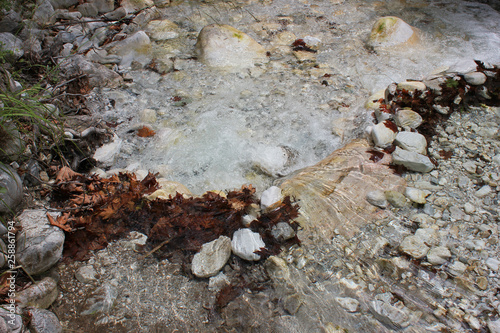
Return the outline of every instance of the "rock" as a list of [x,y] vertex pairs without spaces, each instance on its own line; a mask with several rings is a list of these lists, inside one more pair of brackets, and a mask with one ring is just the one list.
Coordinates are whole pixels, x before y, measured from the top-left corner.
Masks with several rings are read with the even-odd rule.
[[38,24],[43,27],[55,23],[56,19],[55,11],[53,6],[49,0],[44,0],[37,6],[33,15],[32,20]]
[[151,109],[144,109],[139,112],[139,115],[141,122],[149,123],[152,124],[156,122],[157,120],[157,115],[155,110]]
[[119,64],[121,61],[121,57],[116,55],[108,55],[106,51],[103,49],[92,49],[87,52],[86,57],[89,60],[102,64]]
[[349,312],[353,313],[358,311],[359,305],[360,304],[359,301],[353,298],[347,297],[337,297],[336,300],[347,312]]
[[397,147],[392,154],[393,162],[394,164],[406,166],[405,167],[410,170],[424,173],[429,172],[434,169],[434,165],[428,157],[424,155],[418,153],[405,150],[400,148],[401,147]]
[[426,256],[430,248],[422,241],[422,239],[414,235],[405,237],[400,245],[400,250],[416,259],[420,259]]
[[396,137],[397,132],[398,131],[394,129],[395,125],[391,126],[393,123],[388,120],[373,126],[371,134],[373,140],[376,146],[383,148],[389,147],[393,142]]
[[489,319],[487,324],[490,331],[490,333],[500,333],[500,319],[493,320]]
[[29,328],[31,333],[62,333],[63,329],[56,315],[50,311],[41,309],[31,308],[26,311],[31,319],[29,323]]
[[151,0],[124,0],[119,3],[127,10],[127,13],[132,13],[148,7],[152,7],[155,3]]
[[375,317],[376,318],[385,324],[394,329],[400,329],[408,326],[409,317],[407,313],[401,309],[381,300],[375,300],[371,302],[371,308]]
[[440,241],[440,238],[438,233],[436,229],[430,228],[420,228],[418,229],[417,229],[414,236],[418,238],[424,243],[429,246],[429,247],[438,245]]
[[426,155],[427,146],[427,142],[424,136],[418,133],[414,132],[409,132],[403,131],[405,132],[399,132],[396,136],[395,140],[395,144],[405,150],[415,152],[424,155]]
[[144,66],[151,61],[151,51],[152,49],[151,42],[147,34],[143,31],[139,31],[116,43],[108,52],[111,54],[115,54],[121,56],[122,58],[120,65],[124,67],[130,67],[132,61],[140,63]]
[[65,9],[77,4],[78,4],[78,0],[50,0],[50,2],[55,9]]
[[15,303],[10,303],[7,305],[2,305],[0,308],[0,332],[11,333],[20,333],[24,332],[23,327],[23,317],[19,308],[16,308]]
[[412,92],[416,90],[423,91],[427,90],[426,89],[426,85],[422,82],[418,81],[404,81],[406,82],[401,82],[397,84],[397,89],[402,90],[407,90],[408,92]]
[[15,211],[17,207],[21,204],[23,197],[23,189],[22,182],[19,176],[15,170],[8,165],[0,164],[0,189],[6,189],[0,192],[0,213],[9,213]]
[[485,74],[481,72],[469,72],[471,73],[464,74],[464,78],[467,83],[471,85],[481,85],[485,83],[487,78]]
[[278,203],[283,199],[282,192],[282,191],[279,187],[275,186],[271,186],[271,187],[265,190],[262,194],[260,200],[261,209],[264,210]]
[[209,290],[218,291],[222,289],[224,287],[230,285],[230,282],[227,276],[222,272],[220,272],[220,273],[216,275],[209,278],[209,281],[208,286]]
[[465,271],[467,267],[468,266],[459,261],[454,261],[452,264],[448,265],[447,270],[448,273],[454,277],[462,275]]
[[266,52],[264,48],[248,35],[228,25],[222,24],[211,24],[203,28],[199,34],[196,46],[199,60],[208,66],[220,69],[235,71],[246,68],[252,67],[257,63],[267,62]]
[[233,253],[243,259],[250,261],[256,261],[260,260],[260,255],[253,253],[263,248],[265,248],[265,244],[262,239],[259,233],[254,232],[247,228],[243,228],[236,231],[233,235],[231,243]]
[[146,34],[154,41],[159,41],[177,38],[179,36],[178,27],[176,23],[166,19],[161,20],[156,20],[150,21],[147,25],[145,29]]
[[12,52],[13,57],[15,58],[11,60],[18,59],[24,55],[23,44],[22,40],[13,35],[12,33],[8,32],[1,32],[0,35],[0,49],[4,51],[7,51]]
[[263,145],[257,149],[257,153],[254,154],[253,158],[254,167],[259,170],[268,175],[274,177],[278,176],[284,169],[288,160],[288,154],[286,150],[282,147],[278,146],[271,146]]
[[492,192],[492,190],[490,186],[489,185],[485,185],[480,188],[480,189],[475,192],[475,196],[479,198],[482,198],[486,196]]
[[194,275],[201,278],[207,278],[216,275],[222,268],[225,265],[231,254],[231,238],[224,236],[220,236],[218,239],[204,244],[199,252],[194,255],[192,262],[191,268]]
[[468,202],[464,204],[464,209],[465,213],[470,214],[471,214],[475,212],[475,206]]
[[366,198],[367,201],[371,204],[375,206],[383,209],[387,208],[388,204],[389,204],[387,200],[384,192],[380,190],[375,190],[377,191],[372,191],[367,193]]
[[[380,108],[380,99],[385,99],[385,89],[384,89],[377,92],[370,96],[365,104],[365,108],[369,110],[373,110],[376,112],[381,109]],[[381,122],[380,119],[379,122]]]
[[116,88],[123,83],[122,77],[114,71],[109,69],[103,65],[94,63],[85,59],[82,55],[76,55],[65,59],[60,64],[65,76],[70,77],[81,75],[85,74],[89,80],[90,88],[97,87],[101,87]]
[[98,11],[100,14],[112,12],[114,9],[114,0],[94,0],[93,3],[96,7],[98,10]]
[[292,238],[296,236],[295,232],[288,222],[279,222],[274,226],[272,227],[271,232],[272,236],[277,240],[280,242],[291,239]]
[[58,296],[57,282],[53,278],[49,277],[46,277],[32,285],[28,288],[16,294],[16,298],[19,302],[19,306],[23,308],[29,306],[44,309],[48,308],[57,298]]
[[296,314],[303,303],[303,298],[301,295],[297,294],[293,294],[285,297],[283,301],[283,306],[284,308],[289,314],[294,315]]
[[[25,210],[18,218],[19,222],[23,229],[17,236],[16,260],[19,264],[23,265],[23,269],[30,275],[35,275],[40,274],[46,271],[59,261],[62,256],[62,252],[65,238],[63,231],[57,227],[50,225],[45,210],[37,209],[39,210]],[[51,213],[51,216],[55,219],[58,215]]]
[[437,246],[439,247],[435,247],[431,248],[427,254],[427,261],[432,264],[435,265],[441,265],[445,263],[451,256],[452,255],[450,251],[447,247],[441,246]]
[[296,220],[302,227],[298,237],[306,243],[315,238],[309,238],[308,235],[313,235],[328,239],[339,233],[347,237],[351,237],[357,233],[360,227],[372,222],[378,209],[365,200],[360,200],[356,198],[366,198],[367,193],[376,190],[403,190],[404,180],[392,172],[384,159],[375,164],[370,160],[371,154],[367,152],[370,146],[367,140],[355,140],[344,147],[334,152],[326,158],[315,165],[301,170],[280,180],[283,195],[291,197],[300,202],[299,216]]
[[468,172],[472,174],[475,174],[477,169],[477,165],[476,162],[472,161],[467,161],[462,165],[464,169]]
[[405,196],[401,193],[397,191],[386,191],[384,194],[386,198],[390,204],[397,208],[401,208],[406,206],[407,204],[407,200]]
[[7,32],[14,33],[22,28],[21,26],[22,18],[20,14],[13,10],[10,10],[5,12],[1,20],[0,21],[0,32]]
[[81,312],[82,315],[92,315],[98,313],[107,313],[113,306],[118,295],[118,291],[117,288],[109,283],[105,283],[104,285],[98,288],[85,300],[83,305],[84,311]]
[[397,111],[395,115],[395,120],[397,125],[406,129],[416,129],[422,124],[423,120],[421,116],[416,112],[412,110],[402,109],[404,110]]
[[97,149],[96,150],[93,156],[95,160],[107,166],[112,165],[117,157],[119,155],[123,140],[119,138],[116,134],[114,134],[113,141],[109,143],[105,144]]
[[182,194],[185,197],[189,197],[193,195],[188,188],[182,184],[178,182],[168,180],[164,178],[161,178],[157,180],[161,188],[150,195],[146,197],[150,200],[153,200],[157,198],[164,199],[169,199],[170,196],[174,197],[178,193]]
[[84,3],[77,6],[77,10],[85,17],[96,17],[98,14],[99,13],[97,8],[94,3]]
[[127,10],[123,7],[118,7],[118,8],[112,11],[105,14],[104,17],[109,20],[119,20],[123,18],[127,15]]
[[373,26],[369,39],[369,44],[373,46],[387,47],[404,44],[410,45],[418,41],[418,37],[414,29],[400,18],[394,17],[381,17]]
[[[2,239],[0,239],[0,270],[7,262],[7,258],[6,254],[8,253],[7,250],[8,250],[6,245]],[[4,226],[2,225],[1,225],[2,227]]]
[[425,204],[426,202],[426,197],[427,195],[425,191],[418,189],[410,187],[405,188],[405,196],[410,200],[413,202],[420,204]]
[[75,278],[80,282],[83,283],[88,284],[94,281],[96,281],[97,277],[97,273],[92,265],[86,265],[81,267],[77,270],[75,274]]
[[490,269],[495,272],[499,270],[500,265],[500,261],[498,259],[492,258],[488,258],[485,262],[489,269]]

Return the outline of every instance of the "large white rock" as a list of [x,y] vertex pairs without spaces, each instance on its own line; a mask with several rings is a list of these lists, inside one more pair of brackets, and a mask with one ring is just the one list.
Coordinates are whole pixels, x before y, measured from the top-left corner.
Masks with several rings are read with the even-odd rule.
[[406,90],[410,92],[412,92],[415,90],[423,91],[426,90],[426,86],[423,82],[417,81],[404,81],[406,82],[401,82],[397,84],[397,89],[402,90]]
[[427,259],[431,264],[436,265],[441,265],[445,263],[451,256],[452,255],[450,251],[447,247],[441,246],[437,246],[439,247],[435,247],[431,248],[427,254]]
[[369,44],[373,46],[383,46],[381,47],[393,46],[405,43],[411,44],[416,42],[418,40],[418,36],[413,28],[405,22],[399,18],[390,16],[380,18],[373,26],[369,39]]
[[485,83],[487,78],[485,74],[481,72],[469,72],[471,73],[464,74],[464,78],[468,84],[473,85],[480,85]]
[[409,169],[409,170],[426,173],[434,169],[434,165],[430,159],[426,156],[415,152],[405,150],[400,148],[401,147],[396,147],[395,151],[392,153],[393,163],[398,165],[402,165]]
[[372,138],[376,146],[383,148],[389,147],[393,142],[396,137],[396,132],[386,125],[390,122],[387,120],[383,122],[373,126],[371,133]]
[[[42,273],[46,271],[59,261],[62,256],[63,246],[65,238],[63,231],[57,227],[50,225],[46,215],[46,210],[26,210],[17,218],[23,228],[21,232],[17,235],[16,259],[19,264],[23,265],[23,269],[30,274],[34,275]],[[52,215],[54,219],[57,217]]]
[[236,231],[233,236],[231,243],[233,253],[243,259],[250,261],[256,261],[260,260],[260,255],[253,253],[263,248],[265,248],[265,244],[262,239],[259,233],[254,232],[248,228],[244,228]]
[[423,121],[422,117],[416,112],[412,110],[411,110],[404,109],[397,112],[396,111],[395,120],[397,125],[404,128],[408,128],[415,129],[421,125]]
[[229,237],[225,236],[220,236],[219,238],[203,245],[200,251],[193,257],[191,269],[195,276],[203,278],[215,276],[226,263],[231,254],[231,241]]
[[232,71],[252,67],[257,63],[267,62],[266,52],[264,48],[252,38],[243,32],[228,25],[222,24],[211,24],[203,28],[199,34],[196,46],[199,60],[203,63],[211,67]]
[[415,188],[411,187],[407,187],[405,190],[405,196],[413,202],[420,204],[425,204],[426,202],[426,198],[427,194],[425,191]]
[[412,151],[424,155],[426,154],[427,142],[424,136],[420,134],[415,132],[411,132],[403,131],[404,132],[399,132],[396,136],[395,140],[395,144],[400,147],[408,151]]
[[264,210],[270,206],[282,200],[282,189],[276,186],[271,186],[271,187],[267,189],[262,193],[260,201],[261,205],[261,209]]

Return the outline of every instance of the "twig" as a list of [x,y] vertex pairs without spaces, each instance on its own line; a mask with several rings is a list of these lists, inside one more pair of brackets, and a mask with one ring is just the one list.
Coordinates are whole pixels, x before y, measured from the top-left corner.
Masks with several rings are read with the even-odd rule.
[[157,251],[166,244],[171,241],[172,238],[168,238],[168,239],[164,241],[160,244],[147,253],[140,257],[139,256],[139,260],[143,260],[144,259],[150,255]]

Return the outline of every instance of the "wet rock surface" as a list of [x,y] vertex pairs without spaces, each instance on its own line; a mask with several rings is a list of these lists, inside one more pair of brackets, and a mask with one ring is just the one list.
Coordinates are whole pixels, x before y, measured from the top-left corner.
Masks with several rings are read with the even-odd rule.
[[[446,6],[417,2],[410,4],[395,3],[357,4],[354,11],[350,2],[305,2],[301,8],[276,1],[239,7],[219,2],[201,5],[201,11],[183,5],[150,7],[153,2],[123,2],[121,8],[106,0],[79,4],[75,13],[76,1],[43,1],[35,10],[33,20],[43,27],[60,20],[76,20],[105,13],[108,20],[126,19],[118,25],[90,21],[80,22],[86,29],[64,25],[52,34],[35,34],[31,51],[40,52],[42,43],[50,48],[69,77],[85,76],[94,90],[91,94],[97,112],[120,136],[120,144],[107,146],[102,162],[119,170],[134,170],[138,175],[151,167],[170,179],[182,181],[211,173],[215,181],[195,180],[188,187],[176,182],[152,199],[204,191],[196,187],[255,182],[264,189],[283,174],[289,176],[276,182],[283,195],[290,195],[299,202],[302,246],[294,245],[260,263],[249,262],[269,255],[253,237],[249,251],[218,265],[208,283],[204,272],[195,280],[180,259],[144,256],[145,235],[118,240],[104,250],[94,252],[86,263],[70,262],[58,265],[59,282],[47,276],[17,295],[21,306],[50,307],[64,329],[87,332],[160,331],[218,331],[305,332],[346,330],[356,332],[499,331],[499,168],[500,163],[498,89],[490,80],[498,76],[493,67],[467,63],[464,70],[437,71],[422,81],[405,79],[425,74],[446,59],[446,66],[457,60],[441,41],[443,34],[432,29],[446,27],[450,20],[434,15]],[[224,53],[219,46],[215,62],[203,45],[201,31],[205,27],[225,28],[234,43],[245,40],[252,50]],[[476,54],[462,38],[465,33],[454,26],[446,43],[465,45],[460,53],[472,58],[479,55],[499,60],[485,53],[474,32],[465,34],[478,49]],[[498,14],[485,5],[459,3],[456,8],[485,19]],[[373,124],[359,101],[394,80],[384,93],[369,101],[379,124]],[[58,245],[54,255],[42,269],[36,260],[22,262],[31,274],[43,273],[61,257]],[[221,150],[211,151],[202,163],[190,158],[207,147],[199,143],[210,142]],[[278,240],[293,236],[288,224],[269,233]],[[244,164],[244,177],[230,177],[220,171]],[[327,155],[354,137],[360,137],[365,124],[373,125],[369,135]],[[45,325],[53,321],[52,331],[61,330],[54,316],[45,312]],[[8,35],[1,36],[14,46],[14,54],[20,57],[19,42]],[[388,66],[359,59],[393,58]],[[386,17],[372,25],[387,12],[400,12],[405,18]],[[233,73],[223,74],[207,67],[229,67]],[[440,121],[422,120],[423,108]],[[20,21],[10,14],[7,31]],[[396,64],[402,68],[398,74],[384,73]],[[185,160],[196,169],[188,170],[185,164],[174,166],[177,160]],[[147,122],[151,135],[137,135]],[[245,154],[222,159],[227,150]],[[245,215],[249,225],[258,214],[252,211]],[[283,140],[274,135],[281,130],[291,132]],[[306,121],[316,116],[329,127]],[[437,56],[428,58],[417,52],[420,48]],[[227,137],[217,137],[221,127],[229,130]],[[277,195],[261,206],[271,209]],[[279,117],[269,111],[273,107],[284,111]],[[198,141],[179,142],[202,133]],[[435,91],[441,91],[440,99],[428,97]],[[187,129],[193,124],[203,124],[198,130]],[[19,319],[11,329],[21,331]],[[213,24],[214,17],[229,25]],[[222,123],[211,124],[210,119],[223,119]],[[212,170],[214,160],[223,168]],[[414,26],[427,32],[420,35]]]

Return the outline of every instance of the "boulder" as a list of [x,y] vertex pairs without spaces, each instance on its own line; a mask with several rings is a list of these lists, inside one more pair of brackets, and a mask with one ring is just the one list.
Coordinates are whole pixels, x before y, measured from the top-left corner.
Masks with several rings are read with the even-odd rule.
[[383,121],[383,122],[373,126],[371,133],[372,138],[376,146],[383,148],[386,148],[392,145],[397,133],[391,125],[396,126],[388,120]]
[[18,205],[22,202],[23,194],[23,189],[22,182],[19,176],[15,170],[11,167],[7,165],[0,164],[0,188],[5,190],[0,192],[0,212],[4,213],[8,213],[14,211]]
[[388,47],[404,44],[409,45],[416,43],[418,40],[418,36],[415,29],[399,18],[390,16],[380,18],[373,26],[369,39],[369,44],[373,46]]
[[211,67],[232,71],[236,71],[242,69],[252,67],[257,63],[267,62],[266,52],[264,48],[252,38],[243,32],[228,25],[222,24],[211,24],[203,28],[199,34],[196,46],[199,61]]
[[288,195],[298,201],[300,207],[299,216],[296,220],[304,228],[299,231],[299,238],[306,243],[310,240],[309,235],[316,235],[325,239],[330,239],[334,234],[339,233],[349,237],[353,236],[365,225],[372,222],[378,209],[367,201],[359,198],[365,198],[369,192],[377,190],[383,191],[390,190],[402,191],[405,185],[405,180],[393,173],[388,164],[388,158],[375,163],[371,161],[370,146],[367,140],[355,140],[343,148],[336,151],[326,158],[315,165],[301,170],[281,180],[281,189],[284,196]]
[[[19,222],[23,228],[21,232],[17,234],[16,260],[21,264],[26,272],[31,275],[41,274],[46,271],[59,261],[62,256],[63,246],[65,237],[63,231],[57,227],[50,225],[45,210],[39,209],[33,210],[25,210],[18,218]],[[54,219],[57,217],[56,214],[51,214]]]

